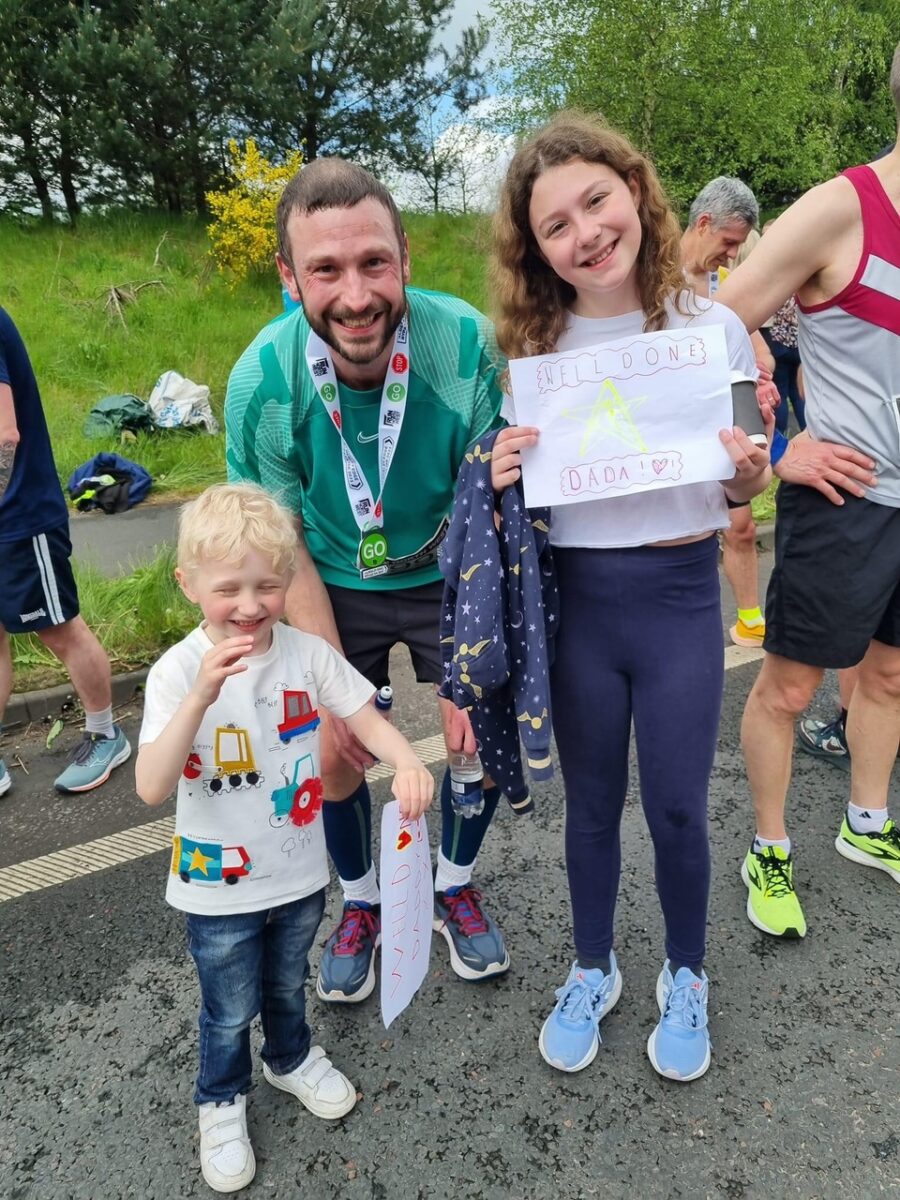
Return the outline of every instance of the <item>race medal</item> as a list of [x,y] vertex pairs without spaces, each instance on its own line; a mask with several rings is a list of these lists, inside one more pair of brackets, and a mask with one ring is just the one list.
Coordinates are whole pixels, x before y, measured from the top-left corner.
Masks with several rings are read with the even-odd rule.
[[383,532],[382,496],[394,457],[403,422],[408,394],[410,369],[408,349],[408,324],[405,315],[396,328],[393,349],[385,376],[380,407],[378,438],[379,491],[376,498],[344,435],[338,381],[330,349],[311,329],[307,339],[306,356],[311,380],[340,440],[344,481],[351,512],[360,532],[356,565],[363,581],[389,572],[387,540]]
[[372,574],[385,572],[384,565],[388,556],[388,547],[386,538],[380,529],[375,529],[363,535],[360,541],[358,553],[358,560],[363,578],[370,578]]

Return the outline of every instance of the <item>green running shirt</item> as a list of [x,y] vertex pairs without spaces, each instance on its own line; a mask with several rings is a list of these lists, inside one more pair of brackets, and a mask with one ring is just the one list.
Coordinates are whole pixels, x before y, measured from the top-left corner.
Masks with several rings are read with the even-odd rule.
[[[346,491],[339,436],[310,379],[306,356],[309,326],[300,308],[266,325],[236,363],[228,382],[225,409],[227,471],[230,480],[258,482],[301,520],[307,546],[324,582],[354,589],[390,590],[418,586],[441,579],[436,561],[362,581],[357,564],[360,535]],[[408,287],[410,379],[404,421],[383,497],[384,527],[391,561],[411,556],[436,537],[451,509],[457,475],[466,447],[498,422],[502,397],[498,375],[504,367],[489,320],[463,300],[444,294]],[[379,488],[377,457],[381,388],[358,391],[339,383],[343,432],[376,498]]]

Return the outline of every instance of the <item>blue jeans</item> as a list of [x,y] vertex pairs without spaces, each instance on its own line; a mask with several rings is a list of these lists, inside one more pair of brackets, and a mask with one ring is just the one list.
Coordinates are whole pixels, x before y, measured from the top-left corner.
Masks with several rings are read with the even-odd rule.
[[251,913],[215,916],[187,914],[188,947],[197,967],[202,1001],[199,1020],[200,1062],[194,1097],[194,1103],[231,1103],[237,1095],[250,1091],[252,1071],[249,1026],[256,1015],[260,1014],[265,1037],[261,1056],[274,1074],[288,1074],[303,1062],[309,1051],[311,1034],[305,1018],[305,983],[309,975],[308,956],[324,911],[324,888],[308,897],[266,910]]

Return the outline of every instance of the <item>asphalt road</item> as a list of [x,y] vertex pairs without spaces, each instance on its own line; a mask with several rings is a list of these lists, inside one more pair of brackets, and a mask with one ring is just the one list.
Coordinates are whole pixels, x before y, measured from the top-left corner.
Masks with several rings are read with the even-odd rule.
[[[809,933],[802,943],[782,944],[749,925],[738,868],[753,826],[737,738],[740,713],[758,666],[749,662],[730,669],[710,802],[714,871],[708,960],[713,1065],[702,1081],[681,1086],[657,1077],[644,1048],[657,1017],[653,991],[662,956],[661,920],[653,886],[651,849],[634,783],[625,812],[616,950],[625,981],[622,999],[603,1025],[604,1044],[593,1065],[577,1075],[561,1075],[541,1061],[536,1036],[573,955],[562,847],[561,781],[536,789],[537,815],[529,821],[501,808],[481,854],[475,877],[507,938],[513,966],[501,980],[473,986],[453,976],[443,939],[435,938],[429,974],[413,1005],[385,1032],[375,996],[356,1008],[325,1007],[310,988],[309,1017],[316,1037],[360,1089],[357,1109],[338,1123],[321,1122],[258,1077],[247,1111],[260,1169],[246,1196],[327,1200],[577,1200],[588,1197],[865,1198],[900,1194],[900,1040],[898,1036],[897,891],[890,879],[838,857],[833,842],[847,793],[847,777],[833,767],[799,756],[791,796],[792,822]],[[199,1176],[196,1116],[191,1100],[196,1051],[197,987],[179,916],[162,901],[168,852],[142,853],[141,835],[173,809],[146,810],[133,794],[130,764],[89,796],[59,797],[51,783],[78,734],[72,726],[47,751],[45,727],[11,732],[1,750],[13,766],[14,788],[0,803],[0,889],[17,864],[127,830],[120,864],[100,869],[97,849],[73,852],[90,873],[61,883],[47,862],[28,871],[35,891],[0,903],[0,1113],[0,1195],[6,1200],[164,1200],[211,1195]],[[396,720],[413,740],[437,730],[434,701],[398,656]],[[141,714],[139,697],[117,715],[135,739]],[[332,889],[321,943],[339,907]],[[386,781],[374,785],[376,805],[390,795]]]

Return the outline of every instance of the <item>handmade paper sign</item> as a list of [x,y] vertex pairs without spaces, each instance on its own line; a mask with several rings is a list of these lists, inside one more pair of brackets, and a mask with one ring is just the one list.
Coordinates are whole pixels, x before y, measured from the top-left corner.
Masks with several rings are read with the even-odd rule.
[[405,1009],[425,978],[429,964],[434,898],[430,850],[424,817],[413,822],[401,817],[397,800],[384,805],[382,818],[380,867],[381,889],[381,1007],[385,1028]]
[[530,507],[563,504],[734,477],[734,465],[718,438],[718,431],[733,425],[730,373],[724,327],[713,325],[643,334],[572,351],[511,360],[509,364],[517,424],[536,426],[541,432],[537,446],[522,453],[525,502]]

